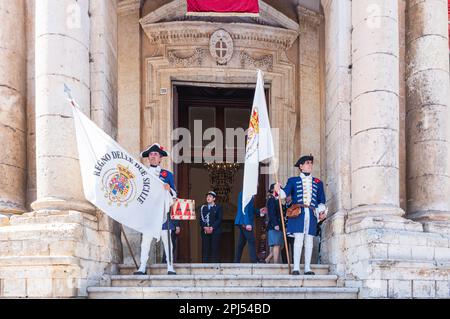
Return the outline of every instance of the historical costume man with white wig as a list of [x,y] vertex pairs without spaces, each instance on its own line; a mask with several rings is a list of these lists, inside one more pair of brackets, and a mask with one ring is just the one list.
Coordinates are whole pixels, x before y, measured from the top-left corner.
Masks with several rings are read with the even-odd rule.
[[310,267],[313,247],[313,239],[316,234],[318,221],[322,221],[326,218],[327,210],[325,204],[326,201],[323,182],[311,175],[313,165],[313,156],[302,156],[298,161],[295,166],[301,170],[299,176],[289,178],[285,187],[281,188],[280,184],[275,185],[275,191],[283,198],[291,196],[293,205],[292,207],[293,211],[297,208],[298,215],[288,218],[287,233],[293,233],[295,238],[293,255],[294,257],[294,266],[292,275],[300,275],[300,262],[303,244],[305,244],[305,275],[314,275]]
[[[169,191],[174,198],[177,196],[175,187],[173,174],[169,171],[161,168],[160,165],[162,158],[168,156],[167,152],[159,144],[155,143],[141,153],[141,158],[147,158],[150,165],[149,170],[165,183],[165,189]],[[173,261],[174,257],[172,252],[168,252],[174,244],[170,242],[172,237],[169,232],[174,231],[179,232],[179,226],[178,221],[174,221],[165,216],[165,221],[162,226],[161,238],[163,243],[165,253],[167,262],[167,270],[169,275],[175,275],[176,273],[173,266]],[[146,275],[146,267],[153,237],[143,234],[142,237],[141,248],[140,267],[137,272],[133,273],[136,275]],[[170,258],[166,257],[170,255]]]

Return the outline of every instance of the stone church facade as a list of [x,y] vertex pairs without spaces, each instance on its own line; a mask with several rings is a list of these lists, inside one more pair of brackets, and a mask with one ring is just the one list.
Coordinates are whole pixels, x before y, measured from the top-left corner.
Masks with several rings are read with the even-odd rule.
[[[144,147],[156,141],[171,148],[171,133],[180,114],[174,114],[175,86],[235,88],[254,88],[257,68],[264,70],[271,125],[279,130],[279,178],[283,182],[297,173],[294,164],[301,154],[315,154],[315,175],[325,181],[329,212],[322,237],[322,262],[329,265],[345,286],[358,288],[360,298],[449,298],[450,294],[450,101],[448,7],[447,0],[260,0],[260,18],[187,18],[184,0],[77,0],[0,0],[0,134],[3,148],[0,157],[0,297],[84,297],[88,287],[99,285],[104,275],[117,273],[118,264],[132,262],[117,224],[86,201],[83,194],[72,114],[65,97],[64,84],[68,85],[86,115],[136,157]],[[210,48],[218,36],[226,45],[223,54]],[[136,252],[139,246],[139,235],[127,230]],[[174,170],[174,164],[166,162],[166,168]]]

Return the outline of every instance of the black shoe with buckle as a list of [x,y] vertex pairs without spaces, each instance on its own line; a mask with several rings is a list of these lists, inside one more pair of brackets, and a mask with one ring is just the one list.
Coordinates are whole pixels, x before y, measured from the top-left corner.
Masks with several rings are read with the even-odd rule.
[[133,275],[138,275],[143,276],[141,275],[146,275],[146,273],[139,271],[135,272],[134,271]]
[[168,271],[168,275],[176,275],[176,272],[174,271]]
[[305,272],[305,275],[314,275],[316,274],[312,271],[307,271],[309,272]]
[[300,275],[300,272],[296,270],[292,272],[292,275],[296,275],[296,276]]

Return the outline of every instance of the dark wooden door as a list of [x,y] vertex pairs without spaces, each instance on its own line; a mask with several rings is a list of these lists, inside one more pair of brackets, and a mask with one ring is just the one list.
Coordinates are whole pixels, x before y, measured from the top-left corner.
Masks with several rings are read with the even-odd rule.
[[[210,127],[217,127],[224,133],[226,127],[234,128],[243,126],[244,131],[248,126],[254,93],[254,89],[224,89],[180,86],[174,86],[174,93],[177,97],[174,101],[174,128],[188,128],[193,135],[192,121],[197,118],[202,120],[204,124],[203,131]],[[191,148],[191,163],[183,163],[176,165],[175,169],[177,186],[179,198],[187,198],[196,200],[197,213],[200,206],[205,203],[206,199],[204,195],[209,189],[209,181],[206,169],[202,163],[195,163],[196,150]],[[197,221],[181,222],[181,233],[178,237],[177,263],[196,263],[201,262],[201,246],[200,229],[197,215]],[[225,263],[233,261],[236,246],[234,220],[235,213],[234,202],[227,206],[223,223],[220,249],[221,261]],[[262,175],[259,182],[258,195],[255,202],[258,208],[265,206],[266,176]],[[255,230],[257,250],[260,250],[260,240],[263,233],[263,220],[257,216]],[[239,173],[233,187],[233,201],[237,194],[242,188],[242,172]],[[241,149],[233,149],[236,160]],[[211,141],[205,141],[202,146],[204,147]],[[225,140],[222,145],[227,145]],[[243,170],[243,162],[240,169]],[[226,153],[224,149],[224,157]]]

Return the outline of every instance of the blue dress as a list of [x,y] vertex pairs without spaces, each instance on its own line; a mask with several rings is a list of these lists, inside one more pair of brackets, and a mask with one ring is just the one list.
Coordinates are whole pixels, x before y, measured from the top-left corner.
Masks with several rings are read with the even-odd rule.
[[[284,241],[283,234],[281,230],[282,228],[281,217],[280,213],[278,200],[272,196],[267,200],[268,220],[269,218],[268,225],[268,242],[269,246],[284,246]],[[278,225],[279,230],[274,229]]]

